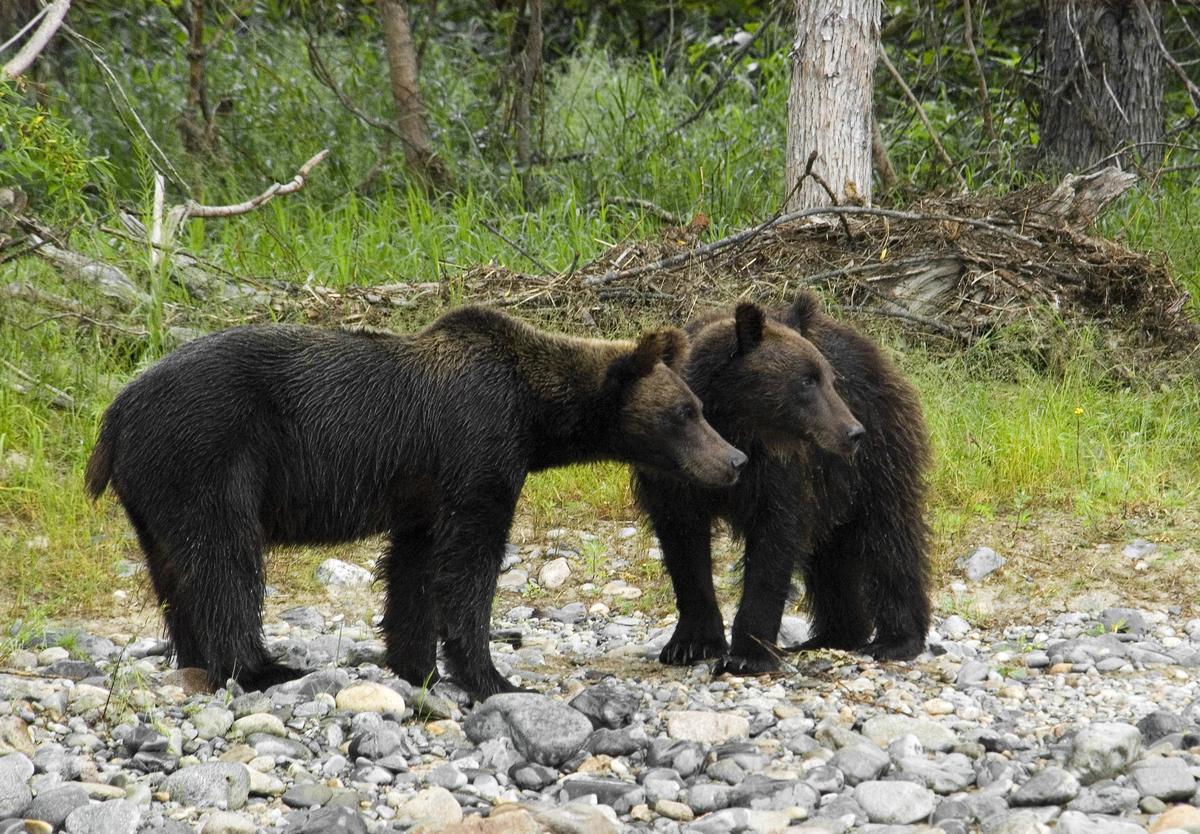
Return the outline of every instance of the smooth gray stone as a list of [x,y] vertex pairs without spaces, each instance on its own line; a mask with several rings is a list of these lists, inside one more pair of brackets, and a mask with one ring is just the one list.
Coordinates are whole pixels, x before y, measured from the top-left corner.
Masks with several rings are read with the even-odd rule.
[[1129,775],[1134,786],[1143,797],[1153,797],[1167,802],[1187,800],[1196,792],[1196,782],[1188,765],[1181,758],[1173,757],[1150,757],[1137,762],[1130,768]]
[[871,781],[881,775],[891,762],[886,752],[871,744],[844,746],[829,760],[829,765],[838,769],[844,776],[846,784],[852,787],[862,782]]
[[57,830],[62,827],[70,813],[76,808],[88,804],[89,798],[85,789],[77,784],[68,784],[39,794],[25,811],[24,816],[28,818],[45,821]]
[[511,738],[516,749],[529,760],[551,766],[560,765],[580,750],[593,731],[591,723],[586,716],[566,705],[542,695],[531,693],[505,693],[490,697],[469,715],[463,725],[464,732],[473,743],[478,744],[488,739],[505,736]]
[[141,820],[141,810],[131,802],[121,799],[115,799],[96,804],[91,804],[78,807],[69,814],[65,822],[65,831],[69,834],[136,834]]
[[1061,768],[1052,766],[1046,768],[1021,786],[1011,798],[1010,803],[1016,807],[1055,805],[1064,805],[1077,797],[1080,790],[1079,781],[1071,774]]
[[20,816],[33,799],[28,782],[34,774],[35,769],[33,761],[20,752],[0,757],[0,818]]

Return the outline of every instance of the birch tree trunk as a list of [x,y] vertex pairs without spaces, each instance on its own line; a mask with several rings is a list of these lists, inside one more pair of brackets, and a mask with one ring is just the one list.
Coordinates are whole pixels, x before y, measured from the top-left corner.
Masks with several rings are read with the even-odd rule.
[[407,4],[404,0],[378,0],[379,11],[389,65],[391,89],[396,108],[396,121],[406,160],[411,170],[424,181],[438,188],[449,187],[450,177],[443,161],[434,154],[425,116],[425,109],[419,89],[416,56],[413,43]]
[[1153,166],[1161,160],[1161,147],[1154,145],[1163,139],[1164,62],[1156,38],[1162,24],[1161,0],[1144,0],[1149,16],[1142,12],[1136,0],[1042,0],[1045,23],[1043,39],[1044,72],[1040,126],[1039,154],[1051,165],[1069,171],[1083,169],[1120,150],[1125,161],[1140,160]]
[[797,34],[792,53],[792,74],[789,94],[785,186],[791,196],[786,206],[789,211],[824,205],[830,201],[823,189],[809,177],[792,193],[812,150],[819,154],[813,170],[825,179],[841,201],[871,203],[872,186],[873,88],[882,0],[795,0]]

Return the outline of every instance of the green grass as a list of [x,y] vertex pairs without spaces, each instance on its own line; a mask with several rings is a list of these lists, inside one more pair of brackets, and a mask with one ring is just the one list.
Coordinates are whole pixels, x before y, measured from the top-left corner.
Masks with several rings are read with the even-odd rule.
[[[676,135],[668,130],[703,98],[684,72],[667,77],[651,62],[636,63],[588,49],[552,68],[546,80],[545,153],[584,157],[534,169],[534,198],[526,202],[487,103],[488,73],[474,56],[431,45],[423,64],[441,149],[451,159],[460,187],[453,196],[433,197],[406,184],[400,162],[389,163],[379,188],[360,194],[354,189],[375,159],[378,136],[344,113],[306,73],[301,40],[248,34],[241,46],[255,58],[251,75],[235,53],[212,60],[212,86],[241,90],[238,108],[223,119],[227,152],[207,167],[199,182],[207,202],[243,199],[272,179],[285,179],[318,147],[335,149],[304,190],[242,218],[189,222],[179,241],[207,261],[236,274],[339,286],[442,280],[452,301],[465,300],[458,278],[466,267],[490,263],[536,272],[529,259],[484,226],[486,220],[554,271],[591,259],[616,242],[655,237],[662,225],[639,211],[604,203],[608,195],[642,196],[685,218],[701,210],[712,218],[711,239],[773,213],[782,195],[783,116],[787,77],[782,59],[764,60],[755,96],[743,84],[730,84],[708,115]],[[902,366],[921,390],[936,450],[930,503],[942,550],[998,517],[1020,530],[1025,519],[1047,511],[1108,530],[1158,514],[1187,513],[1200,495],[1200,387],[1196,375],[1143,367],[1124,384],[1105,364],[1102,333],[1055,333],[1051,353],[1029,359],[1003,334],[963,355],[936,354],[888,336]],[[122,321],[150,332],[150,340],[44,315],[12,300],[0,310],[0,358],[73,395],[74,408],[54,408],[44,397],[0,386],[0,621],[101,613],[110,605],[116,559],[139,557],[128,527],[111,497],[93,505],[83,493],[82,472],[100,414],[118,388],[158,355],[163,325],[154,304]],[[144,248],[87,228],[112,220],[117,205],[145,214],[149,185],[146,149],[125,130],[85,55],[64,71],[70,90],[48,81],[52,135],[81,139],[27,161],[25,182],[36,204],[78,219],[70,245],[116,263],[146,290],[154,286]],[[1182,173],[1142,187],[1106,219],[1104,231],[1140,249],[1162,253],[1184,285],[1200,292],[1200,248],[1194,244],[1200,189]],[[551,527],[578,527],[636,518],[623,466],[571,467],[529,478],[519,519],[534,535]],[[181,62],[169,53],[155,60],[110,62],[128,88],[139,90],[139,112],[172,158],[185,159],[174,126],[182,88]],[[347,89],[373,113],[390,113],[377,62],[367,47],[344,45],[331,50]],[[46,185],[58,159],[77,177],[83,160],[98,157],[108,184],[83,207],[64,205]],[[161,293],[162,310],[177,323],[212,330],[240,320],[218,304],[202,304],[170,284]],[[31,258],[4,265],[4,281],[30,281],[45,290],[81,300],[102,319],[106,305]],[[288,550],[275,559],[270,581],[291,590],[312,591],[311,570],[324,553]],[[401,327],[435,314],[433,307],[396,316]],[[168,201],[183,199],[174,185]]]

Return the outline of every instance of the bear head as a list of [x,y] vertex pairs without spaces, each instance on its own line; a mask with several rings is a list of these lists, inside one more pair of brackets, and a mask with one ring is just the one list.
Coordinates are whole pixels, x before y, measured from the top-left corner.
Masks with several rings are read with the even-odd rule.
[[[768,448],[783,452],[810,442],[827,452],[849,459],[866,431],[835,389],[835,371],[815,345],[794,328],[770,319],[759,305],[745,301],[737,306],[733,319],[716,320],[699,334],[687,374],[713,414],[720,412],[716,424],[730,427],[733,435],[761,440]],[[802,318],[810,313],[808,302],[798,310]]]
[[676,327],[644,334],[634,348],[612,360],[607,369],[607,381],[619,399],[618,416],[614,428],[619,457],[641,468],[688,480],[709,487],[732,486],[747,461],[747,456],[726,441],[704,418],[702,404],[684,381],[681,374],[686,352],[686,335]]

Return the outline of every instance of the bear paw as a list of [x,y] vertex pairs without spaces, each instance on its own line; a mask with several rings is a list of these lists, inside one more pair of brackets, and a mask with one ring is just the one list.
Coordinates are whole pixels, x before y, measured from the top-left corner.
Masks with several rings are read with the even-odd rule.
[[269,662],[263,664],[252,672],[241,673],[236,676],[237,683],[246,691],[264,691],[273,686],[289,682],[305,675],[306,671],[293,668],[277,662]]
[[864,653],[871,655],[874,659],[882,661],[892,661],[911,660],[921,653],[925,647],[924,640],[917,637],[903,637],[872,640],[863,649]]
[[666,665],[688,666],[704,660],[722,658],[728,650],[728,645],[723,635],[716,638],[697,638],[681,637],[678,629],[661,651],[659,656],[660,662]]
[[741,655],[731,654],[721,659],[715,666],[713,672],[714,676],[729,674],[740,676],[751,676],[777,672],[780,668],[780,661],[773,656],[756,656],[750,657]]

